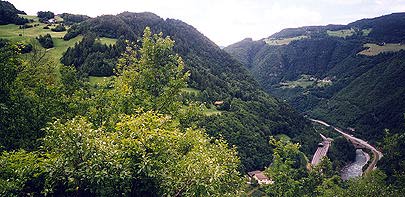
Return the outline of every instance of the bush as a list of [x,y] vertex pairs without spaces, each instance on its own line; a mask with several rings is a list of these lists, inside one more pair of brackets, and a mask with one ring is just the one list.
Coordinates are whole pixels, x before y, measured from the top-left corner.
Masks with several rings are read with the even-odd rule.
[[20,196],[22,191],[28,194],[29,193],[35,196],[39,196],[44,186],[44,166],[42,158],[35,153],[27,152],[23,150],[12,152],[4,152],[0,154],[0,196]]
[[41,45],[42,47],[47,48],[45,49],[52,48],[54,46],[53,43],[53,42],[52,38],[50,34],[46,34],[45,36],[39,35],[41,36],[37,37],[37,39]]
[[20,46],[19,44],[19,48],[22,50],[20,51],[22,54],[29,53],[32,51],[33,46],[30,44],[21,44]]
[[50,29],[55,32],[59,32],[66,31],[66,29],[63,25],[60,25],[56,26],[57,27]]

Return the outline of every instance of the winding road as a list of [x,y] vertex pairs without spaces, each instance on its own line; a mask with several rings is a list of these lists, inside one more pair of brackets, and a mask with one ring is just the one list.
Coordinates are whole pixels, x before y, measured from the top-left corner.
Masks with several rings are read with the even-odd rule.
[[[310,121],[329,127],[333,128],[334,130],[338,132],[342,135],[353,144],[356,148],[356,149],[369,149],[373,154],[373,159],[371,163],[365,171],[364,173],[366,174],[370,172],[376,168],[376,165],[379,160],[383,157],[383,154],[374,147],[369,144],[368,143],[368,142],[361,139],[357,138],[352,135],[348,134],[344,132],[340,129],[329,124],[323,121],[309,118]],[[356,151],[356,159],[357,157],[357,150]]]

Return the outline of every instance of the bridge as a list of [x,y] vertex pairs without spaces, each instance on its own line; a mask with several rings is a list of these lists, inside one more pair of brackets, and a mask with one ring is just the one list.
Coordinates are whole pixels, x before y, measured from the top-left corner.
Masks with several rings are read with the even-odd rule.
[[316,166],[317,165],[321,162],[323,157],[325,157],[333,139],[329,138],[327,138],[321,134],[320,134],[323,140],[322,142],[318,144],[318,147],[312,159],[311,164],[312,166]]

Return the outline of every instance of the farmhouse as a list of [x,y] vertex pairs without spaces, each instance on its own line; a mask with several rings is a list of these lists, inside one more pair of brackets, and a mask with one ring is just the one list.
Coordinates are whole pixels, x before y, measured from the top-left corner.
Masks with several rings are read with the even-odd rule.
[[257,170],[256,171],[248,172],[249,178],[252,179],[252,178],[256,180],[258,183],[259,184],[272,184],[273,182],[272,180],[267,177],[264,173],[264,172]]
[[49,24],[53,24],[57,22],[56,21],[54,18],[52,18],[47,21]]
[[218,106],[223,104],[225,102],[223,101],[216,101],[215,100],[214,105]]

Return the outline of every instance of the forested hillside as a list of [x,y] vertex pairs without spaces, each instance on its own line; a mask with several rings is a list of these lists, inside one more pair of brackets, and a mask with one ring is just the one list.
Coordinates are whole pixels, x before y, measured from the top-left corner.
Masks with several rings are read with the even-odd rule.
[[[231,144],[237,146],[241,157],[244,170],[251,170],[261,168],[268,165],[271,161],[271,149],[268,145],[268,139],[269,135],[285,134],[302,143],[305,151],[310,154],[315,147],[307,140],[316,134],[310,127],[307,121],[297,115],[292,108],[263,92],[241,64],[236,61],[193,27],[181,21],[173,19],[163,19],[152,13],[131,13],[127,12],[114,16],[108,15],[91,19],[70,28],[64,38],[71,39],[78,35],[84,35],[84,40],[73,48],[68,49],[61,61],[67,65],[71,64],[90,75],[97,75],[94,70],[104,72],[103,76],[111,74],[114,67],[114,63],[118,57],[117,53],[105,52],[105,49],[94,47],[82,47],[90,36],[108,37],[119,39],[115,45],[118,52],[123,51],[124,39],[135,41],[139,39],[143,29],[148,26],[155,32],[162,32],[164,36],[170,36],[175,42],[174,50],[182,56],[186,65],[185,69],[190,71],[189,87],[199,91],[191,99],[205,103],[208,108],[218,108],[221,115],[207,116],[200,124],[207,129],[208,133],[213,136],[222,136]],[[211,105],[216,101],[223,101],[223,105],[216,107]],[[96,63],[101,60],[105,62],[110,59],[111,64]],[[75,62],[81,59],[85,59],[84,63]],[[95,59],[95,63],[88,59]],[[79,56],[70,56],[74,54]]]
[[372,19],[364,19],[345,25],[311,26],[307,27],[286,29],[259,41],[245,40],[224,48],[228,53],[245,64],[245,65],[266,91],[287,101],[298,110],[305,114],[328,121],[345,128],[349,127],[357,129],[353,132],[374,142],[381,140],[383,135],[382,130],[386,128],[396,131],[403,127],[402,121],[405,108],[402,101],[405,94],[403,88],[404,66],[404,54],[399,50],[404,49],[405,31],[403,27],[405,18],[405,13],[396,13]]

